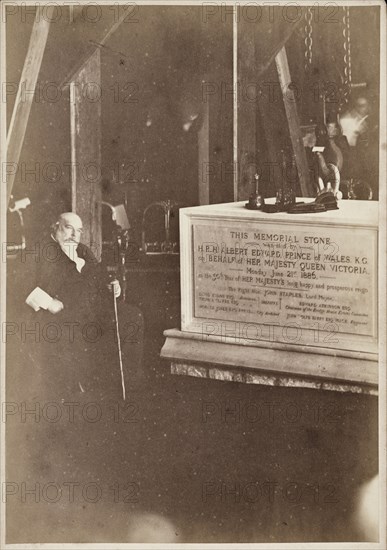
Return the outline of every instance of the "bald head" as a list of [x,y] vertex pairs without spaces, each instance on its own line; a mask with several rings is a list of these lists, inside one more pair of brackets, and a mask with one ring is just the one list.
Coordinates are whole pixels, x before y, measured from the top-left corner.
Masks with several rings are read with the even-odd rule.
[[76,214],[72,212],[61,213],[54,227],[54,231],[53,235],[56,241],[62,246],[66,243],[74,243],[79,244],[81,238],[83,226],[81,218]]

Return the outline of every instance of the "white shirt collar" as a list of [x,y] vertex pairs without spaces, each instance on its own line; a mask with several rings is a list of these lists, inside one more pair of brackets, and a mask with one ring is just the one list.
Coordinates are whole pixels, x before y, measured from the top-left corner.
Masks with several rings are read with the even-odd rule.
[[79,244],[70,242],[68,243],[64,243],[62,246],[51,234],[51,236],[55,242],[57,242],[60,247],[67,257],[76,264],[76,269],[77,267],[78,272],[81,272],[85,264],[86,263],[84,259],[79,257],[77,253],[77,249],[78,245]]

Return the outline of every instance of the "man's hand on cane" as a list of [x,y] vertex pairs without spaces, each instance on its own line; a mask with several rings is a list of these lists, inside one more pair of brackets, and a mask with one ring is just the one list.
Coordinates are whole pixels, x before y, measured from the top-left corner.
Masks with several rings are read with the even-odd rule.
[[121,289],[119,281],[116,279],[115,279],[109,283],[108,286],[109,290],[113,291],[114,293],[115,298],[118,298],[121,294]]

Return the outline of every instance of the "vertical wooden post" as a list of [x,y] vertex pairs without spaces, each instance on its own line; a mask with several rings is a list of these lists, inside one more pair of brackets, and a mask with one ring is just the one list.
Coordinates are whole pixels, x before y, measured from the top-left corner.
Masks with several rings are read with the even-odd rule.
[[256,75],[256,56],[255,35],[256,29],[255,25],[245,24],[242,28],[239,24],[238,43],[238,64],[237,81],[236,85],[238,92],[238,98],[237,107],[238,113],[237,118],[238,130],[238,159],[239,163],[238,176],[238,194],[235,200],[243,200],[248,198],[252,191],[250,184],[251,176],[251,172],[254,174],[257,170],[258,159],[256,153],[257,146],[256,141],[256,105],[257,99],[254,95],[257,87],[253,85],[257,82]]
[[209,136],[210,128],[209,120],[210,106],[209,108],[210,97],[207,97],[203,105],[203,122],[198,134],[198,170],[199,178],[198,187],[199,205],[209,204],[210,200],[210,178],[211,172],[210,161]]
[[84,228],[83,242],[90,246],[96,257],[100,260],[102,243],[101,210],[102,189],[101,174],[101,89],[100,66],[100,52],[98,48],[73,78],[69,88],[70,98],[71,133],[71,151],[72,179],[71,183],[72,193],[72,210],[80,216],[83,222]]
[[293,91],[290,86],[291,80],[289,68],[285,46],[283,46],[275,58],[285,109],[289,130],[291,140],[296,162],[302,195],[306,197],[311,196],[309,177],[309,170],[307,162],[306,155],[303,143],[296,103],[296,99]]
[[[261,95],[258,102],[258,107],[267,149],[268,161],[267,171],[266,192],[270,192],[268,196],[275,196],[276,191],[280,188],[282,181],[282,175],[278,160],[278,154],[282,136],[280,134],[284,131],[281,125],[282,115],[282,105],[280,105],[281,97],[276,101],[276,94],[272,97],[270,93],[267,98],[265,93]],[[268,67],[265,74],[268,82],[276,85],[278,77],[274,63],[271,63]]]

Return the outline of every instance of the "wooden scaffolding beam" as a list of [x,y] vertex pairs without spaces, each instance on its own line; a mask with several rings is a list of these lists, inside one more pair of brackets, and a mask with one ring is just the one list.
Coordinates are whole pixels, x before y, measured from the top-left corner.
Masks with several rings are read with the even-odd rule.
[[[23,68],[10,124],[7,137],[7,163],[14,163],[17,167],[25,136],[37,81],[47,40],[50,24],[53,6],[37,6],[34,24],[32,30],[27,54]],[[7,182],[7,202],[9,202],[11,196],[17,170],[13,170],[8,173]]]

